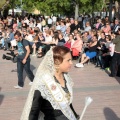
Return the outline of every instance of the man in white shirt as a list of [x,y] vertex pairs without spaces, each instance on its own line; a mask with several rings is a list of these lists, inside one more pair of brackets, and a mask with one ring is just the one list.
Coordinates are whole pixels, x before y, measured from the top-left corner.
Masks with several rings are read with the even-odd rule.
[[29,25],[29,21],[27,17],[25,17],[24,22],[25,24],[26,22],[28,26]]

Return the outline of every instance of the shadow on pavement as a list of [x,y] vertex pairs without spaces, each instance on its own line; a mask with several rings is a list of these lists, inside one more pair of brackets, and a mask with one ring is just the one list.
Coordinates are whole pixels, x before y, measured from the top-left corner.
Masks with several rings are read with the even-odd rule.
[[[4,95],[0,94],[0,106],[2,104],[4,97]],[[1,88],[0,86],[0,90],[1,92]]]
[[113,110],[107,107],[104,109],[104,113],[106,120],[120,120],[120,118],[118,118],[118,117]]
[[[23,79],[24,81],[27,75],[24,69],[23,74]],[[33,73],[34,70],[36,68],[32,65],[30,65],[30,68]],[[10,71],[12,72],[17,72],[17,69],[13,69],[13,70]]]
[[[118,82],[120,85],[120,75],[116,74],[118,75],[115,77],[114,77]],[[104,71],[108,74],[108,78],[110,73],[110,72],[106,70]]]
[[120,77],[115,77],[115,78],[118,82],[120,85]]

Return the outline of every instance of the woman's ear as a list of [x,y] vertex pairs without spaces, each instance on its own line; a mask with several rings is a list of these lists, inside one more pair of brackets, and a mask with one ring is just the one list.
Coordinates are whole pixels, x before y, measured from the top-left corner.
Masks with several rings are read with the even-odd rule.
[[57,58],[54,63],[56,64],[54,65],[59,65],[60,63],[60,62]]

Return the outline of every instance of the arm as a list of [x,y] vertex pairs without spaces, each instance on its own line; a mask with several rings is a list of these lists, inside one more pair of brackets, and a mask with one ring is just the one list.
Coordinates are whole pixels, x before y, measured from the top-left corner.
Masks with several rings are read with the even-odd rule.
[[83,42],[81,41],[76,42],[76,40],[71,48],[78,48],[83,45]]
[[14,39],[14,35],[15,34],[11,33],[8,39],[10,41]]
[[113,40],[113,44],[117,44],[119,42],[120,38],[120,36],[118,36]]
[[30,53],[30,49],[28,44],[27,46],[25,46],[26,51],[27,51],[25,56],[22,62],[24,64],[25,64],[28,57]]
[[33,100],[30,112],[29,116],[29,120],[38,120],[40,109],[42,103],[43,97],[42,99],[41,94],[37,89],[34,94]]

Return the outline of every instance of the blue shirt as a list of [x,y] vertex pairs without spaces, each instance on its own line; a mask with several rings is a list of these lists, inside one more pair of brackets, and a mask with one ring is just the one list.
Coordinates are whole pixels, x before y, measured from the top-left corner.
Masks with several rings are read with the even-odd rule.
[[66,28],[65,24],[63,27],[62,25],[60,29],[62,33],[65,33],[66,29]]
[[8,40],[10,41],[14,40],[14,33],[10,33],[9,36]]

